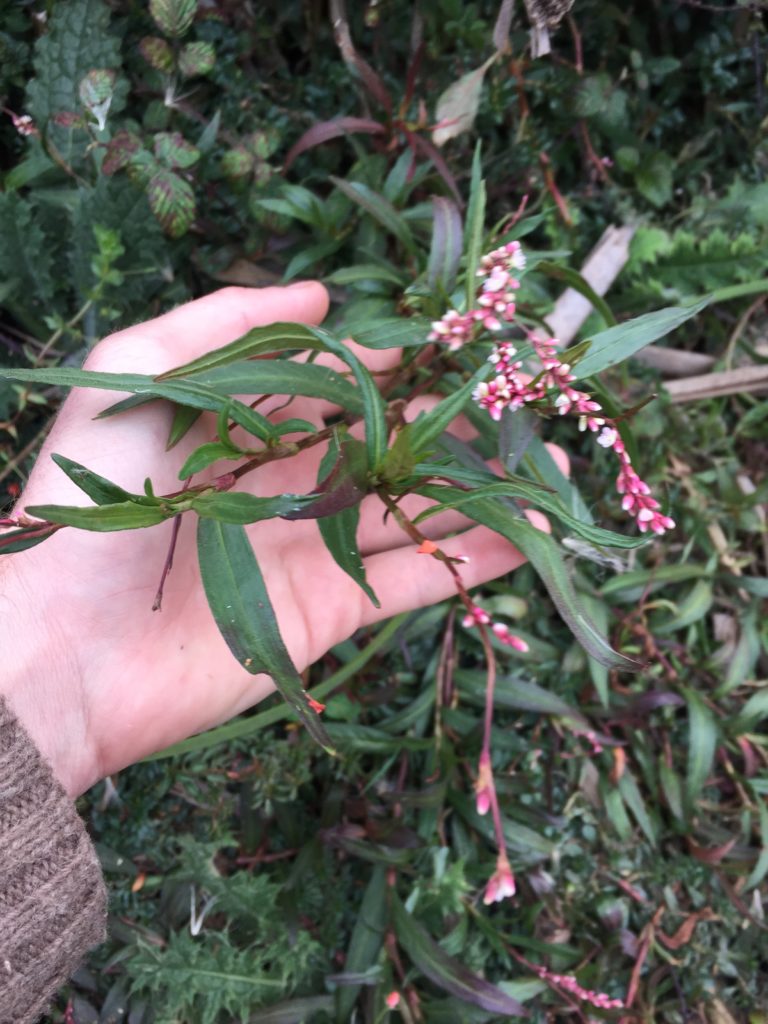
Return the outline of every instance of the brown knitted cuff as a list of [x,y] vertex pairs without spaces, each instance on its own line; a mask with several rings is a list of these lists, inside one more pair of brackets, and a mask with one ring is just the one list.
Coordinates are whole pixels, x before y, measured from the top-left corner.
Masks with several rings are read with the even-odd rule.
[[104,940],[106,931],[106,892],[97,857],[80,818],[49,766],[0,697],[0,1024],[30,1024],[39,1018],[58,989],[76,969],[85,951]]

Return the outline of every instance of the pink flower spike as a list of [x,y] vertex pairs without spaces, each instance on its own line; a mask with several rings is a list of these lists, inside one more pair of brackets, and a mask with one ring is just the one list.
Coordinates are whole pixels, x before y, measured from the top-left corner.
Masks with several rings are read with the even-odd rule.
[[496,871],[487,884],[483,900],[484,905],[489,905],[515,895],[516,889],[515,879],[506,855],[502,851],[497,858]]
[[390,1009],[395,1009],[399,1005],[400,1001],[400,994],[397,990],[393,990],[387,995],[385,1000],[386,1006]]

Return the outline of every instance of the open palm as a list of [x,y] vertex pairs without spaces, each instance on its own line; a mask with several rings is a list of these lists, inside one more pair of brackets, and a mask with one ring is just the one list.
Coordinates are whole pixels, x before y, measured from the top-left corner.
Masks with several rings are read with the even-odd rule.
[[[3,568],[5,650],[12,651],[10,672],[0,687],[70,793],[80,793],[100,778],[144,756],[227,719],[262,699],[275,688],[268,676],[251,676],[232,657],[211,616],[199,578],[192,516],[181,523],[173,568],[165,587],[162,612],[151,609],[171,537],[171,523],[143,530],[98,534],[65,528],[41,545],[8,559]],[[443,599],[455,591],[450,575],[435,559],[416,556],[414,545],[390,519],[385,524],[379,499],[371,496],[363,501],[358,540],[369,580],[382,605],[378,610],[327,553],[315,521],[272,520],[247,527],[287,646],[300,670],[361,626]],[[58,452],[136,492],[150,476],[157,494],[179,490],[178,472],[187,454],[216,434],[213,418],[205,414],[172,452],[164,452],[172,409],[161,401],[95,424],[92,418],[120,395],[78,389],[67,399],[21,500],[22,506],[44,503],[87,504],[83,495],[49,459]],[[320,285],[309,283],[289,288],[226,289],[107,339],[93,351],[85,368],[106,372],[160,373],[231,341],[252,327],[282,320],[319,324],[327,311],[327,295]],[[469,587],[506,573],[524,559],[510,544],[484,528],[474,527],[441,543],[446,553],[471,556],[462,574]],[[262,495],[309,492],[316,484],[322,445],[266,465],[241,479],[238,488]],[[321,400],[296,398],[280,416],[302,417],[320,426],[333,409]],[[400,354],[390,350],[362,355],[373,372],[395,367]],[[431,537],[461,528],[463,521],[449,515],[428,520]]]

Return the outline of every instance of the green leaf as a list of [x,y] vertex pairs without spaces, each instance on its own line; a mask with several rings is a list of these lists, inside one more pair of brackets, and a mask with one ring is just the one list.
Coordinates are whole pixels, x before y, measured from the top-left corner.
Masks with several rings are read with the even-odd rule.
[[[173,418],[166,447],[166,450],[171,450],[188,432],[197,421],[201,414],[201,410],[184,406],[177,405],[174,410]],[[99,414],[99,418],[110,414],[111,410],[109,409]]]
[[173,67],[173,52],[167,41],[158,37],[146,36],[139,41],[138,48],[145,61],[156,70],[166,74],[171,72]]
[[761,851],[755,865],[746,882],[745,888],[748,890],[760,884],[763,879],[768,873],[768,809],[763,802],[758,802],[757,807],[761,841]]
[[500,462],[509,473],[514,473],[532,441],[535,435],[536,423],[536,416],[529,410],[521,408],[511,412],[508,408],[503,411],[499,429],[498,453]]
[[362,443],[346,436],[337,449],[335,444],[331,445],[321,465],[321,474],[327,466],[333,466],[310,497],[314,497],[310,504],[285,516],[288,520],[305,519],[317,519],[335,514],[343,510],[358,506],[369,489],[366,450]]
[[151,499],[141,495],[133,495],[101,476],[89,470],[80,464],[69,459],[64,456],[54,453],[51,457],[56,464],[66,475],[98,505],[106,505],[130,501],[135,503],[156,507],[160,504],[157,499]]
[[528,1016],[523,1006],[496,986],[472,972],[462,963],[447,954],[405,908],[394,891],[391,894],[391,908],[394,927],[398,941],[414,964],[430,981],[457,998],[495,1014]]
[[198,553],[202,582],[214,619],[224,639],[238,662],[252,674],[268,673],[285,700],[292,707],[315,740],[329,752],[333,753],[329,739],[316,714],[312,711],[299,674],[292,662],[280,632],[261,572],[244,527],[220,522],[213,519],[201,518],[198,525]]
[[458,135],[471,129],[478,109],[485,74],[499,55],[495,53],[479,67],[463,75],[446,89],[437,100],[435,115],[436,126],[432,132],[432,140],[438,147]]
[[346,333],[362,346],[373,349],[386,349],[400,347],[415,347],[427,344],[427,336],[431,329],[430,321],[420,317],[401,318],[371,318],[356,323],[354,319],[345,324]]
[[[380,608],[380,603],[366,579],[366,572],[357,542],[357,531],[359,522],[360,510],[359,501],[353,505],[318,519],[318,526],[323,540],[328,550],[340,568],[350,576],[364,591],[376,608]],[[344,450],[350,451],[350,446],[360,444],[348,438],[340,446],[335,435],[321,464],[319,472],[322,479],[331,471]]]
[[166,35],[176,38],[183,36],[191,26],[197,10],[197,0],[150,0],[149,9],[152,17],[157,25]]
[[616,320],[606,301],[596,293],[583,276],[577,271],[569,267],[565,267],[547,260],[542,260],[536,263],[536,271],[541,272],[551,279],[562,282],[582,295],[590,302],[595,311],[599,313],[608,327],[616,326]]
[[[386,898],[387,894],[386,871],[383,865],[375,865],[360,906],[352,933],[344,966],[345,974],[362,974],[376,963],[382,946],[386,929]],[[360,990],[360,986],[350,985],[338,988],[336,995],[336,1020],[341,1024],[347,1024],[351,1017],[352,1010]]]
[[462,252],[462,223],[460,211],[453,201],[445,197],[433,197],[433,225],[431,245],[427,268],[427,283],[430,290],[449,295],[454,286]]
[[46,521],[96,532],[107,532],[141,528],[159,524],[174,514],[173,510],[165,510],[159,505],[141,505],[133,501],[125,501],[112,504],[105,504],[92,507],[81,507],[50,505],[28,506],[25,511],[32,516]]
[[313,501],[315,496],[286,494],[269,497],[258,497],[245,492],[212,492],[193,497],[190,507],[202,517],[216,520],[225,523],[242,525],[276,517],[284,517],[301,509]]
[[179,53],[178,64],[180,74],[186,78],[209,74],[215,65],[216,56],[214,47],[211,43],[203,41],[185,44]]
[[598,373],[627,359],[646,346],[666,336],[700,313],[710,302],[710,297],[705,297],[689,305],[669,307],[646,314],[626,323],[615,326],[592,336],[587,354],[573,366],[572,371],[576,379],[582,379]]
[[630,771],[625,770],[620,777],[618,784],[619,791],[625,803],[629,808],[652,847],[657,845],[657,829],[648,812],[636,781]]
[[32,548],[54,534],[58,529],[55,525],[47,526],[40,525],[35,527],[23,528],[0,533],[0,554],[14,554]]
[[212,388],[223,394],[261,395],[265,394],[288,395],[299,395],[326,400],[351,413],[362,413],[363,404],[359,390],[339,373],[329,368],[312,363],[303,363],[286,360],[259,359],[239,361],[194,374],[194,380]]
[[187,232],[194,220],[196,209],[194,194],[189,182],[171,170],[161,168],[152,175],[147,186],[147,195],[151,209],[165,232],[172,238],[179,238]]
[[687,688],[684,692],[688,709],[688,763],[686,781],[686,801],[690,813],[693,809],[696,801],[699,796],[713,765],[718,736],[718,728],[713,713],[699,695]]
[[490,374],[490,367],[484,363],[471,378],[447,397],[442,399],[433,409],[426,413],[422,413],[411,425],[410,441],[414,454],[418,457],[422,456],[429,448],[446,430],[467,404],[476,385]]
[[358,182],[350,182],[331,175],[330,180],[340,191],[369,214],[390,233],[395,236],[409,253],[416,254],[417,246],[407,222],[388,200],[366,185]]
[[639,192],[651,203],[657,208],[663,206],[671,200],[672,196],[674,162],[668,154],[657,150],[643,159],[635,174],[635,182]]
[[467,255],[465,288],[466,296],[466,309],[474,308],[477,285],[476,274],[479,266],[485,231],[486,188],[482,177],[481,144],[478,140],[473,157],[469,201],[465,225],[464,246]]
[[229,445],[219,442],[210,442],[202,445],[189,454],[178,474],[179,480],[184,480],[203,470],[219,460],[242,460],[243,453]]
[[628,671],[637,671],[640,665],[613,650],[582,609],[564,563],[563,556],[552,537],[537,529],[495,499],[483,499],[467,504],[464,510],[469,517],[499,533],[514,544],[529,560],[541,579],[558,611],[578,641],[587,652],[609,668],[621,668]]
[[154,137],[154,152],[157,159],[171,169],[185,169],[194,165],[201,157],[200,151],[183,137],[180,132],[157,132]]

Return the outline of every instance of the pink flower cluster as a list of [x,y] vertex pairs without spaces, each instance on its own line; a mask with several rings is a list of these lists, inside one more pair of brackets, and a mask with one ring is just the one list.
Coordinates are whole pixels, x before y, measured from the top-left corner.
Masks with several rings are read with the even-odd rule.
[[[489,358],[495,368],[495,374],[490,381],[478,383],[472,397],[495,421],[499,421],[505,409],[516,410],[529,403],[546,400],[552,391],[558,392],[553,404],[560,415],[573,414],[579,417],[579,429],[599,433],[597,440],[601,446],[612,449],[620,461],[620,471],[616,483],[617,490],[622,496],[622,508],[636,519],[640,531],[661,534],[675,526],[674,519],[661,513],[659,503],[631,465],[631,460],[614,422],[603,415],[601,406],[591,395],[574,387],[575,378],[569,363],[560,360],[557,339],[541,337],[526,331],[541,366],[541,372],[532,379],[522,372],[523,364],[514,345],[508,339],[496,343]],[[495,332],[515,319],[515,293],[520,284],[513,272],[525,267],[525,257],[518,242],[511,242],[482,257],[477,275],[482,280],[477,293],[478,308],[465,313],[450,309],[440,321],[433,323],[429,339],[447,342],[452,351],[479,337],[482,328]],[[514,640],[507,639],[493,627],[503,641],[515,646]]]
[[514,896],[516,891],[516,883],[506,854],[502,851],[498,856],[495,872],[487,884],[483,899],[485,905],[501,901],[506,898]]
[[597,1008],[604,1009],[624,1009],[624,1002],[619,999],[613,999],[605,994],[582,988],[573,976],[555,974],[550,972],[545,967],[538,967],[537,972],[541,978],[562,989],[571,993],[581,1000],[588,1002]]
[[515,314],[515,291],[521,284],[511,273],[525,267],[525,257],[518,242],[513,241],[482,257],[477,275],[482,281],[477,295],[478,308],[462,313],[454,309],[447,311],[441,319],[432,323],[432,329],[427,340],[445,342],[453,352],[475,338],[482,330],[499,331],[506,322],[512,322]]
[[476,625],[490,625],[492,631],[500,642],[520,652],[524,653],[529,650],[528,644],[520,637],[510,632],[505,624],[492,621],[488,613],[478,605],[474,604],[470,613],[466,614],[461,623],[466,628],[470,628]]

